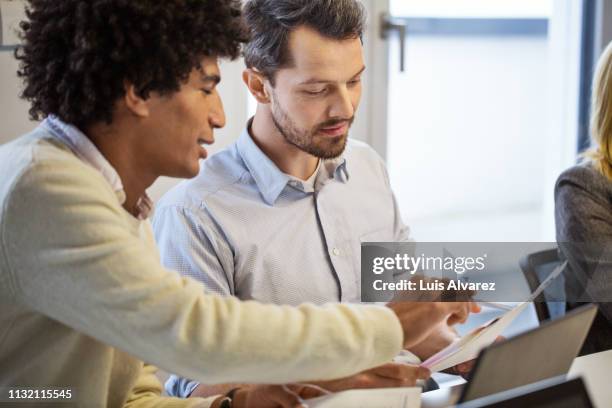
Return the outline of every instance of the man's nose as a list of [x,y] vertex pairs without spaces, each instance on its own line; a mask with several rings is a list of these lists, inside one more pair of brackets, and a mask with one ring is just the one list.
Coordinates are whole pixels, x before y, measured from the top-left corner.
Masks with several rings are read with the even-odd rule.
[[217,94],[209,112],[209,121],[210,125],[214,128],[223,128],[226,123],[226,119],[222,101],[219,95]]
[[330,117],[349,119],[354,116],[355,111],[353,103],[350,92],[346,87],[341,87],[338,91],[335,99],[329,113]]

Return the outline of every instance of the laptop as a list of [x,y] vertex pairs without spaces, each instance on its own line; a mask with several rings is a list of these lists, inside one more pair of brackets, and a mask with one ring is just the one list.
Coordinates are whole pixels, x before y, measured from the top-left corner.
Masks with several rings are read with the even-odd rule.
[[573,361],[582,346],[598,308],[591,304],[573,310],[564,316],[555,320],[545,322],[539,327],[502,342],[496,343],[485,349],[478,356],[467,383],[422,394],[422,408],[446,407],[450,404],[460,403],[561,375],[566,375]]
[[573,379],[567,380],[565,375],[561,376],[487,396],[460,404],[456,408],[521,408],[528,407],[551,408],[594,408],[593,404],[583,380],[579,377]]

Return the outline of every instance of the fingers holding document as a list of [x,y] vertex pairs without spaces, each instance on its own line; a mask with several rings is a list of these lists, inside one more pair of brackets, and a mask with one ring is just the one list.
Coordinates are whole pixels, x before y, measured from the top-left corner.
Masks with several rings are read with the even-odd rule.
[[480,305],[475,302],[469,301],[467,302],[444,302],[447,303],[456,303],[457,308],[457,312],[450,315],[447,320],[447,325],[451,326],[456,324],[465,323],[470,313],[479,313],[481,309]]
[[447,278],[439,278],[420,275],[415,275],[400,288],[396,288],[393,294],[392,302],[410,301],[421,302],[448,302],[452,301],[461,302],[471,301],[476,294],[476,291],[468,289],[449,289],[449,284],[450,280]]
[[408,349],[418,344],[428,337],[438,324],[444,321],[451,325],[465,321],[470,313],[477,313],[481,308],[472,301],[462,302],[403,302],[390,302],[387,305],[397,316],[403,329],[404,339],[404,347]]

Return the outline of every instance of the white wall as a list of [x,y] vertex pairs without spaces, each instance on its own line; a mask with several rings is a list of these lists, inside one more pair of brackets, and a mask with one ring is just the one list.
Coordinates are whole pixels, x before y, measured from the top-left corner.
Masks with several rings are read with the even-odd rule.
[[[406,45],[406,74],[397,73],[397,38],[391,39],[389,65],[389,117],[388,164],[392,182],[405,220],[411,225],[416,240],[521,241],[554,240],[554,218],[553,187],[558,174],[575,161],[581,14],[581,0],[554,0],[550,4],[549,38],[513,37],[497,38],[426,36],[409,36]],[[476,0],[462,0],[462,4],[483,4]],[[391,4],[406,6],[405,2],[398,0]],[[429,7],[430,3],[422,0],[418,4]]]
[[542,209],[543,218],[541,222],[544,240],[555,241],[554,198],[553,190],[556,180],[561,172],[576,163],[576,153],[579,116],[580,57],[581,49],[582,15],[582,2],[573,0],[554,0],[552,13],[549,28],[549,51],[550,59],[548,80],[549,94],[549,103],[547,113],[548,127],[546,144],[549,148],[545,157],[546,165],[545,197]]
[[28,109],[29,105],[18,97],[21,87],[21,83],[16,74],[18,68],[18,64],[11,51],[0,51],[0,144],[7,142],[20,135],[27,132],[35,127],[36,123],[29,121],[28,116]]

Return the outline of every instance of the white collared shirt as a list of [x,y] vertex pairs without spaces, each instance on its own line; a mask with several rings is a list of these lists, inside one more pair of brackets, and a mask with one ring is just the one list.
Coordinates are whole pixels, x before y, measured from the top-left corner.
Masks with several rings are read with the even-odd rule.
[[[66,123],[54,115],[51,115],[43,121],[42,125],[59,141],[68,147],[84,162],[90,165],[101,173],[114,190],[121,205],[125,204],[126,196],[122,182],[118,173],[88,137],[76,127]],[[138,210],[137,219],[142,220],[147,219],[152,214],[153,208],[153,203],[146,193],[137,201],[136,206]]]

